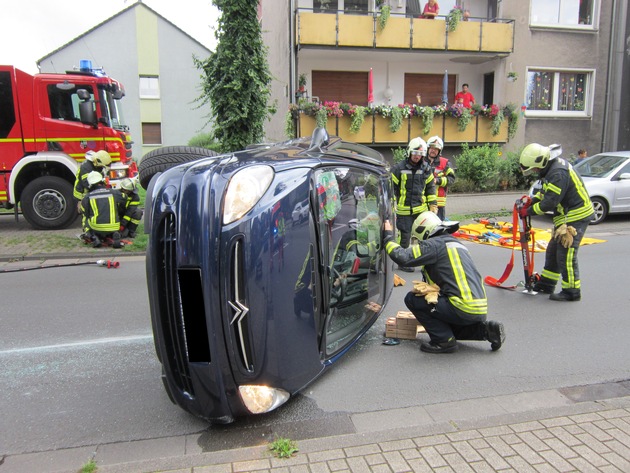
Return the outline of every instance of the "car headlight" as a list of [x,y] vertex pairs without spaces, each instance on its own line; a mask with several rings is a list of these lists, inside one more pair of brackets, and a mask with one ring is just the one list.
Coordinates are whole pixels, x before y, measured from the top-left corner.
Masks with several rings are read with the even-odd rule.
[[253,414],[259,414],[268,412],[278,407],[286,402],[290,398],[289,393],[281,389],[264,386],[250,385],[239,386],[239,392],[242,400],[246,408]]
[[255,165],[244,168],[233,175],[228,185],[225,197],[224,208],[223,224],[228,224],[237,220],[250,210],[262,197],[269,187],[273,179],[274,172],[271,167],[264,165]]

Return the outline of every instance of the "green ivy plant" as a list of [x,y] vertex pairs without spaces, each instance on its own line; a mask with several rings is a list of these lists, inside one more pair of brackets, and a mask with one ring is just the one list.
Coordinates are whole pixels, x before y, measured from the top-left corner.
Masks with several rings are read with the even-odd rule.
[[321,128],[326,128],[328,118],[328,114],[326,109],[325,107],[324,107],[319,108],[315,113],[315,115],[316,127]]
[[433,126],[434,112],[433,108],[429,107],[424,107],[422,115],[423,127],[423,134],[425,135],[429,134]]
[[391,11],[391,7],[387,4],[381,5],[378,21],[380,29],[383,30],[385,27],[390,16]]
[[499,112],[492,118],[491,125],[491,134],[494,136],[498,135],[500,131],[500,129],[505,117],[503,113],[504,112]]
[[351,124],[349,129],[350,133],[354,134],[359,132],[364,122],[366,114],[366,107],[362,106],[355,106],[353,111],[351,114]]
[[457,6],[451,9],[447,17],[447,21],[448,27],[449,32],[454,32],[459,24],[463,17],[463,10]]
[[471,110],[467,108],[463,108],[461,112],[461,116],[458,119],[458,130],[461,132],[465,131],[468,126],[472,121],[474,117]]
[[262,38],[261,25],[258,20],[257,4],[240,0],[222,0],[215,2],[221,11],[216,32],[217,44],[216,50],[203,60],[193,57],[194,65],[203,72],[202,92],[198,100],[203,105],[209,105],[211,111],[208,117],[208,123],[213,123],[213,137],[220,145],[223,152],[227,152],[245,149],[249,144],[260,142],[264,137],[264,124],[270,112],[267,105],[271,92],[271,75],[266,56],[266,51]]
[[391,112],[390,125],[389,127],[391,132],[394,133],[398,132],[401,128],[404,120],[403,111],[400,107],[392,107]]

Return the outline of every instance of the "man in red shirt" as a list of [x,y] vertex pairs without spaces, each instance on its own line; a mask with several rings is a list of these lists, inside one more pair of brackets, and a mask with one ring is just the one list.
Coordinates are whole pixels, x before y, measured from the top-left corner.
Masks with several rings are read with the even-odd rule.
[[455,104],[460,104],[466,108],[470,108],[475,102],[474,96],[468,91],[468,84],[464,83],[462,87],[462,91],[458,92],[455,96]]

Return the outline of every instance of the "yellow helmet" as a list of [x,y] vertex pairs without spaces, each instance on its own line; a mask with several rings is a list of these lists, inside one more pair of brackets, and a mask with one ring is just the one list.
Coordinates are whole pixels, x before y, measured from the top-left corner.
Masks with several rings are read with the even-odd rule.
[[111,157],[107,151],[103,150],[98,150],[100,151],[96,152],[93,158],[93,162],[96,166],[101,167],[106,167],[110,165],[112,161]]
[[135,191],[136,187],[135,183],[132,179],[128,178],[125,178],[121,180],[120,185],[121,189],[132,192]]
[[434,213],[430,211],[423,212],[417,217],[412,226],[412,236],[416,238],[420,241],[425,240],[433,236],[437,236],[445,234],[451,234],[459,229],[459,222],[453,221],[444,222]]
[[531,175],[534,171],[544,169],[547,165],[551,157],[550,148],[537,143],[533,143],[526,146],[521,153],[519,161],[523,175]]

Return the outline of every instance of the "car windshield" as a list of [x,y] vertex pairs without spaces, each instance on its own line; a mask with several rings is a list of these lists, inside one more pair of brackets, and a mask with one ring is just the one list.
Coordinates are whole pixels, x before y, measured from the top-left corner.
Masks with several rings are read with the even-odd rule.
[[575,170],[583,177],[589,177],[604,178],[609,176],[617,167],[628,159],[627,157],[606,155],[595,155],[575,165]]

